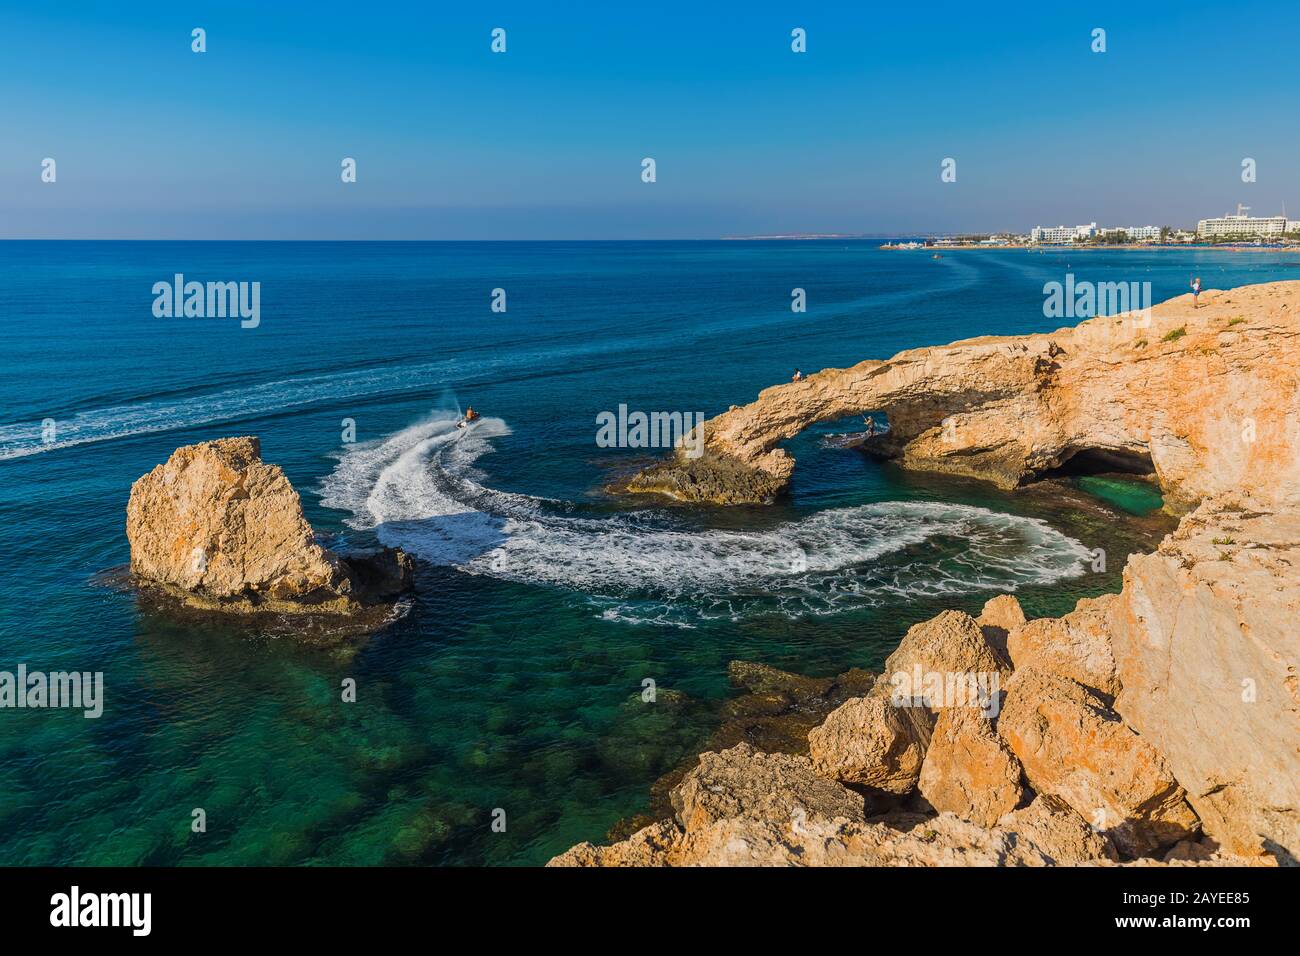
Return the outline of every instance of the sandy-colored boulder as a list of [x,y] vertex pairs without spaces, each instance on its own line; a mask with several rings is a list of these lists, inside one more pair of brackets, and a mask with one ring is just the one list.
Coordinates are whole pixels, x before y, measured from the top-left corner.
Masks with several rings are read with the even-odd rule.
[[1039,795],[1027,806],[1007,813],[998,821],[997,826],[1017,834],[1018,839],[1026,840],[1049,857],[1052,863],[1059,865],[1074,865],[1094,860],[1117,860],[1118,855],[1111,841],[1088,823],[1063,801],[1051,796]]
[[933,722],[930,712],[924,707],[896,707],[885,697],[869,696],[848,701],[832,712],[819,727],[813,729],[808,737],[813,768],[821,775],[896,795],[908,794],[915,786],[920,773]]
[[1037,793],[1058,797],[1130,855],[1145,855],[1198,833],[1198,819],[1186,802],[1184,790],[1173,777],[1160,754],[1149,743],[1125,725],[1100,696],[1077,682],[1033,669],[1018,670],[1008,685],[997,729],[1022,763],[1026,779]]
[[1060,618],[1037,619],[1010,630],[1007,642],[1008,651],[1016,669],[1032,668],[1070,679],[1113,698],[1120,690],[1109,632],[1109,613],[1118,598],[1114,595],[1106,595],[1095,599],[1080,599],[1074,611]]
[[1010,673],[1009,661],[989,641],[982,626],[971,616],[960,611],[948,610],[909,629],[897,648],[887,660],[872,695],[888,697],[900,707],[904,701],[922,699],[933,712],[948,706],[969,706],[976,703],[987,704],[989,710],[996,710],[997,692]]
[[993,722],[976,707],[953,707],[940,710],[924,759],[918,782],[919,791],[937,811],[951,811],[963,819],[982,826],[991,827],[1004,815],[1019,805],[1025,794],[1021,781],[1021,767],[1019,761],[993,729]]
[[344,559],[316,543],[313,532],[303,514],[299,497],[279,467],[261,462],[259,441],[254,436],[216,440],[176,449],[169,459],[133,483],[127,509],[127,535],[130,545],[132,574],[142,583],[165,587],[194,605],[233,611],[268,609],[281,612],[351,613],[369,601],[393,595],[411,584],[411,561],[399,551],[389,550],[359,559]]
[[1012,594],[1003,594],[995,597],[986,602],[977,621],[982,626],[993,626],[1008,631],[1025,623],[1026,617],[1018,599]]
[[1231,496],[1207,501],[1151,554],[1132,557],[1125,569],[1123,590],[1112,613],[1113,643],[1123,689],[1114,705],[1118,714],[1163,754],[1207,831],[1230,854],[1268,854],[1286,862],[1300,857],[1300,514],[1259,501]]
[[864,798],[833,780],[815,774],[808,758],[786,754],[767,754],[743,743],[724,751],[702,754],[698,764],[673,791],[671,800],[678,819],[689,833],[720,819],[739,817],[795,822],[841,818],[852,820],[865,820]]

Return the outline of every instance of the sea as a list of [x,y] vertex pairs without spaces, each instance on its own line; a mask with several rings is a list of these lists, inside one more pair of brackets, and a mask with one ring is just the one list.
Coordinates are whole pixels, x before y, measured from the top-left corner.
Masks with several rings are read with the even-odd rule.
[[[1117,591],[1126,555],[1151,548],[1170,527],[1156,488],[1136,477],[1077,474],[1009,493],[972,480],[907,472],[851,448],[862,419],[818,424],[785,445],[798,462],[788,497],[768,506],[709,508],[614,494],[608,488],[665,451],[597,442],[599,418],[620,409],[712,416],[791,376],[977,335],[1046,331],[1073,323],[1044,314],[1046,283],[1149,282],[1156,301],[1185,293],[1193,275],[1212,289],[1300,276],[1300,256],[1278,249],[1006,250],[881,250],[879,239],[670,242],[1,242],[0,261],[0,671],[102,673],[102,715],[72,709],[0,708],[0,865],[535,865],[648,809],[650,785],[704,745],[731,696],[727,663],[744,659],[815,677],[880,666],[909,626],[950,607],[976,612],[994,594],[1015,593],[1031,616],[1065,613],[1079,598]],[[258,435],[264,460],[284,468],[323,544],[345,552],[396,544],[417,558],[416,588],[383,629],[363,640],[327,648],[248,622],[176,615],[122,584],[130,485],[182,445],[233,435]],[[259,320],[155,314],[156,285],[183,281],[259,283]],[[483,416],[472,430],[454,427],[469,405]]]

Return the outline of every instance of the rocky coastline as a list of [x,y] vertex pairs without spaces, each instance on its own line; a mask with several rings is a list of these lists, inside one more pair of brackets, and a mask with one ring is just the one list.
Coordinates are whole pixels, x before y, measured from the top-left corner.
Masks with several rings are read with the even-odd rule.
[[[1012,488],[1072,469],[1152,474],[1179,525],[1153,552],[1129,558],[1120,593],[1082,601],[1064,617],[1027,620],[1013,595],[991,599],[979,617],[949,610],[908,630],[878,676],[857,678],[854,696],[835,705],[806,735],[806,744],[766,753],[749,742],[722,741],[670,787],[670,812],[608,846],[581,843],[551,861],[554,866],[805,865],[1295,865],[1300,849],[1300,478],[1300,281],[1206,293],[1198,310],[1185,295],[1142,313],[1100,318],[1046,335],[974,339],[825,372],[762,392],[756,401],[707,421],[704,457],[661,462],[631,479],[626,490],[716,505],[763,502],[783,493],[795,463],[777,444],[815,422],[870,412],[887,413],[890,429],[870,450],[909,468],[966,475]],[[950,690],[981,686],[974,698]]]

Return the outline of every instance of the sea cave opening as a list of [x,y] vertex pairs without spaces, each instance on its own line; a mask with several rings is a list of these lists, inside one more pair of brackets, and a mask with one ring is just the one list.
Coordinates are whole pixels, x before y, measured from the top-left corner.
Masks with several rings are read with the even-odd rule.
[[1140,476],[1150,476],[1156,473],[1150,453],[1088,447],[1069,450],[1063,454],[1059,465],[1042,473],[1040,478],[1077,477],[1108,474],[1124,474]]
[[1151,457],[1145,450],[1138,452],[1112,449],[1080,448],[1063,455],[1060,465],[1043,473],[1039,478],[1064,478],[1083,491],[1133,515],[1146,516],[1160,509],[1164,506],[1162,489],[1153,478],[1155,471]]

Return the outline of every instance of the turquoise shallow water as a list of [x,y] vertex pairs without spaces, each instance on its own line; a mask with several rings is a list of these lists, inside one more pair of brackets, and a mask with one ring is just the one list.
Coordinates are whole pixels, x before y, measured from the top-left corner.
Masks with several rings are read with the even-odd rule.
[[[974,609],[995,592],[1014,589],[1032,614],[1060,613],[1081,596],[1116,589],[1125,554],[1151,545],[1165,525],[1125,513],[1067,480],[1008,495],[973,482],[904,473],[823,441],[854,423],[824,424],[790,443],[799,463],[790,499],[773,507],[710,511],[610,499],[600,488],[646,453],[595,446],[596,415],[617,408],[715,413],[790,375],[974,335],[1056,328],[1042,313],[1042,285],[1072,271],[1079,279],[1152,281],[1157,299],[1183,292],[1190,270],[1219,287],[1294,276],[1296,267],[1280,252],[959,252],[937,260],[841,241],[750,243],[0,243],[0,668],[103,670],[106,711],[97,721],[66,711],[0,710],[0,862],[24,864],[534,864],[646,807],[650,783],[701,743],[727,693],[726,662],[742,657],[816,675],[879,665],[907,626],[948,606]],[[350,655],[316,650],[230,626],[177,621],[94,579],[128,560],[123,515],[131,482],[185,443],[247,432],[262,437],[264,458],[284,466],[316,528],[333,544],[400,543],[421,558],[410,613]],[[233,321],[153,318],[151,286],[180,272],[194,279],[262,282],[262,325],[244,331]],[[451,441],[446,417],[468,401],[488,417],[473,437]],[[668,708],[640,702],[645,679],[688,698]],[[807,289],[808,313],[789,312],[791,288]],[[507,289],[508,312],[490,311],[493,288]],[[340,701],[340,681],[357,680],[357,702]],[[206,811],[207,833],[190,832],[193,809]],[[343,443],[344,418],[355,421],[357,444]],[[41,441],[44,420],[55,421],[55,443]],[[506,832],[491,829],[496,808],[505,811]],[[1083,556],[1105,550],[1106,571]]]
[[1106,501],[1131,514],[1146,515],[1163,507],[1163,498],[1158,487],[1150,483],[1131,479],[1100,475],[1088,475],[1079,477],[1077,484],[1081,489]]

